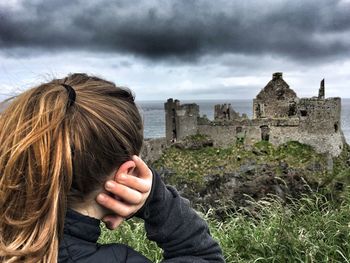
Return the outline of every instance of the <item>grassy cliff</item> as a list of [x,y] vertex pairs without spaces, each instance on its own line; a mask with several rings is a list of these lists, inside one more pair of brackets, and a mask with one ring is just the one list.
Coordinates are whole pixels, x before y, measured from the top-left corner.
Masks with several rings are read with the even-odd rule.
[[[312,147],[294,141],[275,147],[269,143],[263,141],[249,147],[237,144],[227,148],[203,147],[197,147],[198,143],[191,144],[187,141],[182,145],[176,145],[166,150],[161,158],[152,165],[163,175],[165,181],[169,184],[175,185],[183,195],[191,200],[195,206],[200,207],[205,211],[209,209],[228,208],[232,211],[250,204],[251,197],[257,201],[269,195],[275,195],[283,199],[290,197],[297,197],[303,194],[318,191],[329,195],[340,194],[342,189],[348,184],[350,169],[350,159],[349,148],[345,147],[340,157],[332,159],[329,155],[316,153]],[[200,136],[186,139],[203,140]]]
[[[221,245],[227,262],[350,262],[350,190],[349,186],[350,170],[350,153],[348,145],[339,157],[333,159],[326,155],[316,153],[311,147],[293,141],[275,148],[265,141],[248,148],[240,144],[223,149],[210,146],[200,147],[206,139],[201,137],[191,137],[186,143],[176,145],[168,149],[159,160],[154,163],[155,168],[159,170],[167,183],[173,184],[200,209],[210,225],[211,232]],[[128,244],[158,263],[161,259],[161,251],[154,243],[147,240],[141,221],[133,219],[122,225],[117,231],[111,232],[104,230],[100,240],[102,243],[119,242]]]

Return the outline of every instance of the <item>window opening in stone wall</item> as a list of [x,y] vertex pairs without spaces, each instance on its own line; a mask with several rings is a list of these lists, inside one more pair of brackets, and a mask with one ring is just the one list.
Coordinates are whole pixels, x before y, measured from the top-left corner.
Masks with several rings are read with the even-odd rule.
[[261,103],[257,103],[259,104],[256,104],[256,109],[255,107],[256,113],[257,118],[265,117],[265,104]]
[[261,140],[265,141],[269,141],[270,129],[267,125],[264,125],[260,127],[261,129]]
[[339,126],[337,122],[336,124],[335,122],[334,127],[335,132],[338,132],[339,128]]
[[306,117],[307,115],[307,111],[305,110],[300,110],[300,114],[302,117]]
[[171,142],[174,142],[172,143],[176,142],[177,138],[177,134],[175,128],[172,132],[172,138]]
[[256,116],[257,118],[261,118],[261,113],[260,104],[256,104],[255,108]]
[[291,103],[290,105],[289,103],[289,109],[288,114],[289,118],[291,116],[295,116],[296,114],[296,105],[295,103]]
[[282,89],[278,89],[276,92],[277,98],[277,100],[283,100],[284,98],[284,91]]
[[236,127],[236,133],[241,133],[243,131],[242,127]]
[[172,143],[176,142],[177,138],[177,134],[176,119],[176,112],[174,108],[172,110],[172,121],[173,125],[172,136],[171,142],[174,142]]

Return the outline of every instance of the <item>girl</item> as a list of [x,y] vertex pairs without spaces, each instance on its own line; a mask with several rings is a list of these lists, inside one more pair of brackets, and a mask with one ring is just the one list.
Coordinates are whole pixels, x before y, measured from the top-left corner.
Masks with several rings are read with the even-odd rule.
[[123,219],[133,215],[144,219],[148,238],[155,241],[164,251],[164,262],[223,262],[220,246],[211,238],[206,224],[189,206],[188,202],[180,197],[175,189],[165,186],[158,175],[150,170],[138,156],[140,152],[143,140],[142,120],[129,90],[116,87],[113,83],[83,74],[74,74],[62,79],[57,79],[29,90],[18,96],[0,117],[0,262],[150,262],[146,258],[127,246],[119,244],[101,245],[96,243],[100,233],[99,223],[102,219],[110,229],[115,229]]

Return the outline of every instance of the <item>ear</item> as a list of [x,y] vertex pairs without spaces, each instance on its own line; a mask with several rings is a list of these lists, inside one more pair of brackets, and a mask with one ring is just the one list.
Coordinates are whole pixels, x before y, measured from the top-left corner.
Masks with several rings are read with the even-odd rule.
[[124,162],[118,169],[115,175],[114,179],[116,180],[119,174],[123,173],[124,174],[133,175],[135,170],[136,166],[135,162],[131,160]]

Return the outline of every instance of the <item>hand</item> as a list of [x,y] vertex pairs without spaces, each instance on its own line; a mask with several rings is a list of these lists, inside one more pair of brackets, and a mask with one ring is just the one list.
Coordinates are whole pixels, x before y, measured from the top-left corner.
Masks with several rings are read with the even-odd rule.
[[118,170],[115,176],[115,180],[108,180],[105,185],[107,191],[114,195],[114,197],[101,193],[97,197],[97,202],[104,207],[114,212],[114,215],[107,215],[101,220],[106,223],[107,228],[112,230],[117,228],[122,223],[124,219],[129,217],[136,213],[145,203],[150,193],[152,184],[152,172],[139,156],[133,156],[132,161],[124,162]]

